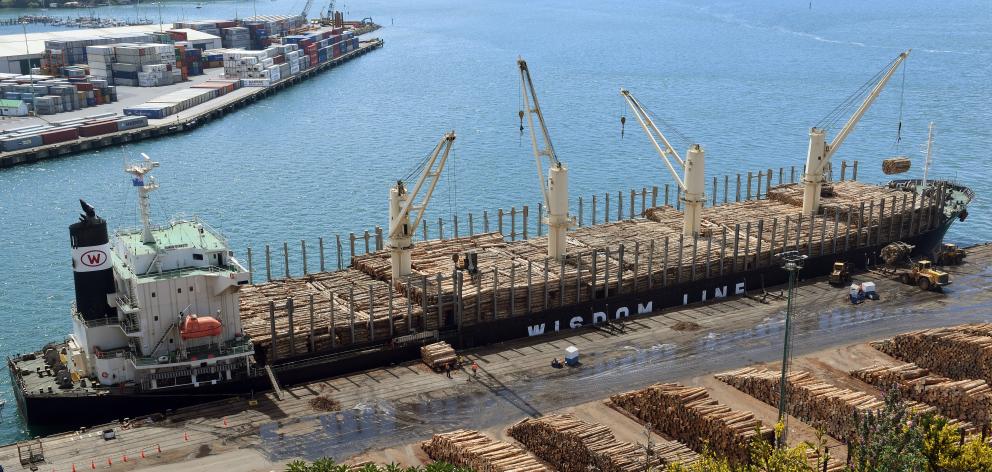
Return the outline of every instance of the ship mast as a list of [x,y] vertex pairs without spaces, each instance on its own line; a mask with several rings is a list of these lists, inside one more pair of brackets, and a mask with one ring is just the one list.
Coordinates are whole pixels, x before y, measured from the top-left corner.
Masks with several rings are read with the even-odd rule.
[[925,154],[925,158],[921,188],[925,189],[927,185],[929,169],[932,163],[932,148],[934,133],[934,123],[930,121],[928,129],[928,139]]
[[139,164],[133,164],[126,167],[125,172],[133,175],[132,182],[133,186],[138,187],[139,201],[139,206],[141,215],[142,229],[142,242],[145,244],[154,244],[155,240],[151,231],[149,193],[159,188],[159,186],[153,176],[149,176],[146,183],[145,175],[149,174],[153,169],[159,167],[159,162],[153,161],[146,154],[142,153],[143,161]]

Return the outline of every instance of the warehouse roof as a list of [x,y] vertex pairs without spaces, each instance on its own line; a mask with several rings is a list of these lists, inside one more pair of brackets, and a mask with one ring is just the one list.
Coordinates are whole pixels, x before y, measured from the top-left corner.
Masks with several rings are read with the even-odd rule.
[[[44,41],[59,40],[79,40],[114,35],[118,35],[122,33],[138,33],[163,31],[172,28],[172,23],[162,25],[147,25],[92,29],[69,30],[33,33],[28,33],[25,40],[25,35],[21,34],[0,35],[0,59],[22,59],[28,56],[39,57],[44,51]],[[27,53],[25,53],[25,41],[27,45]]]
[[187,37],[187,41],[198,41],[220,39],[220,37],[215,35],[200,31],[192,29],[180,28],[182,29],[172,29],[167,31],[172,31],[181,32],[185,33]]

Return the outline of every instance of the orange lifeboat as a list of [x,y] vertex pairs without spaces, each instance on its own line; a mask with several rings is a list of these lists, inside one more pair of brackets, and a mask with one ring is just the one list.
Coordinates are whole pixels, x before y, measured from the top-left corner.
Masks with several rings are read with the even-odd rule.
[[222,331],[222,323],[214,317],[208,316],[199,317],[195,315],[189,315],[184,320],[180,328],[181,337],[185,340],[211,336],[219,336]]

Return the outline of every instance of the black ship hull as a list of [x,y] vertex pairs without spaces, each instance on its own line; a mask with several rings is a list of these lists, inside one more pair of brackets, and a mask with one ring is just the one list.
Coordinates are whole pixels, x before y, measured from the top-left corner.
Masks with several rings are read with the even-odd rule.
[[[724,275],[698,274],[693,281],[671,281],[666,285],[657,284],[652,288],[634,293],[609,294],[603,298],[514,318],[485,321],[485,317],[470,327],[439,332],[438,336],[463,349],[515,339],[565,333],[606,322],[646,316],[666,308],[757,293],[764,288],[786,283],[788,274],[776,264],[763,261],[764,267],[732,273],[728,267]],[[245,380],[209,386],[170,389],[166,393],[105,391],[100,394],[66,396],[23,392],[12,367],[11,374],[18,405],[22,415],[35,433],[49,429],[66,430],[120,419],[125,416],[132,418],[206,402],[242,397],[272,388],[263,369],[255,369]],[[379,367],[415,359],[419,356],[419,346],[385,343],[336,352],[312,353],[280,360],[272,366],[280,383],[290,385]],[[828,274],[836,260],[843,260],[862,268],[880,262],[879,253],[885,243],[854,248],[833,254],[809,254],[799,278],[810,278]],[[952,222],[957,218],[947,218],[935,228],[903,240],[915,246],[914,253],[929,256],[940,243]]]

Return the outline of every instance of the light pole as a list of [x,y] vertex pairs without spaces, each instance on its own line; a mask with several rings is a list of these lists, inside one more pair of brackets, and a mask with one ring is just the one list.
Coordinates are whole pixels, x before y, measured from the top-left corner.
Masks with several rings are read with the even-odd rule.
[[787,251],[778,255],[782,260],[782,268],[789,272],[788,290],[782,365],[779,394],[780,394],[778,409],[778,420],[783,426],[778,439],[778,446],[784,447],[786,443],[787,425],[787,396],[786,379],[791,366],[791,323],[794,294],[798,272],[803,268],[803,264],[807,256],[801,254],[797,251]]
[[[27,21],[21,21],[22,27],[25,46],[25,53],[27,57],[28,70],[29,74],[29,78],[33,88],[34,84],[32,69],[31,65],[30,52],[26,29]],[[32,95],[34,92],[32,87],[32,89]]]

